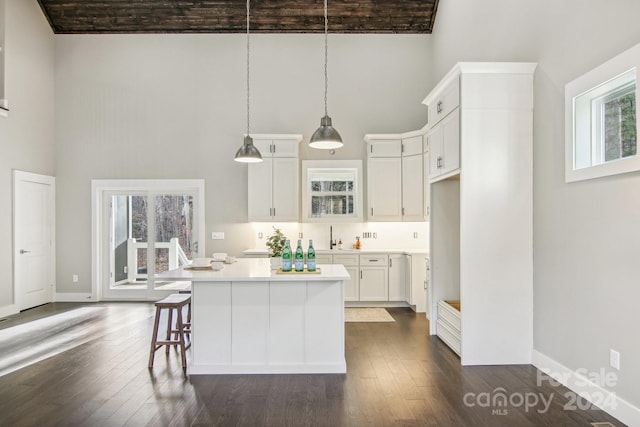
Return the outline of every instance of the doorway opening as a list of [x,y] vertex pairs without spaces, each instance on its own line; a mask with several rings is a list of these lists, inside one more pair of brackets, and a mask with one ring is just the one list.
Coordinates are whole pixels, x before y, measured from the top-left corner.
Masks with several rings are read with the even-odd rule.
[[171,180],[167,181],[145,180],[129,180],[115,181],[93,180],[94,214],[94,275],[96,299],[139,300],[156,299],[172,292],[189,287],[190,283],[161,280],[157,277],[160,273],[189,264],[194,257],[200,256],[199,242],[204,240],[204,182],[200,180]]

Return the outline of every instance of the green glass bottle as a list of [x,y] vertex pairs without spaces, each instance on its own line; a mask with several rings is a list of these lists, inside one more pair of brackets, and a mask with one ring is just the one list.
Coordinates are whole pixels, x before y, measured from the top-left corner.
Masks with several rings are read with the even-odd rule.
[[307,269],[310,273],[316,271],[316,257],[315,250],[313,246],[313,241],[309,239],[309,245],[307,255]]
[[282,254],[282,271],[286,272],[290,272],[292,269],[292,253],[289,240],[286,240],[285,247]]
[[295,254],[295,271],[300,272],[304,271],[304,253],[301,244],[301,240],[298,240],[297,248]]

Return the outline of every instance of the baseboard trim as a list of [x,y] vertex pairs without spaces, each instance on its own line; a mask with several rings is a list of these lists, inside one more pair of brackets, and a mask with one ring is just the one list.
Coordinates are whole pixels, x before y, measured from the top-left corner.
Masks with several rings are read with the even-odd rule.
[[19,310],[17,305],[13,304],[5,306],[1,307],[0,308],[0,317],[4,317],[12,315],[19,313]]
[[[640,409],[616,395],[613,391],[604,388],[600,385],[595,383],[578,370],[577,372],[570,369],[540,352],[533,350],[532,355],[532,363],[534,366],[574,392],[627,425],[640,425]],[[591,373],[585,373],[590,377],[592,377]]]
[[92,295],[89,291],[88,293],[55,293],[55,302],[90,302],[94,301]]

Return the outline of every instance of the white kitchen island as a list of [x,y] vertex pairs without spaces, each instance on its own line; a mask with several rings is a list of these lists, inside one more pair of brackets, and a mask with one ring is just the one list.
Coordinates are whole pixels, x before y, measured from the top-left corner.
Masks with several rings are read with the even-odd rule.
[[164,280],[192,281],[192,357],[189,366],[189,374],[255,374],[298,373],[346,373],[344,337],[344,309],[343,282],[351,278],[342,264],[319,265],[321,274],[278,274],[270,268],[269,259],[238,259],[234,264],[226,265],[221,271],[176,269],[158,275]]

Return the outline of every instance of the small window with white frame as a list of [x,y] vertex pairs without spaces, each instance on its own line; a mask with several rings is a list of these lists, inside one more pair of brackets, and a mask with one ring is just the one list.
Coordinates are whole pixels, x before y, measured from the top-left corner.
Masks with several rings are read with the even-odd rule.
[[362,194],[360,188],[362,180],[361,161],[303,161],[303,222],[319,222],[327,220],[336,221],[359,221],[362,217]]
[[637,142],[638,126],[636,105],[638,96],[637,71],[640,67],[640,45],[621,54],[575,80],[567,84],[565,96],[566,106],[566,125],[565,180],[570,182],[630,172],[640,170],[640,157],[638,153]]

